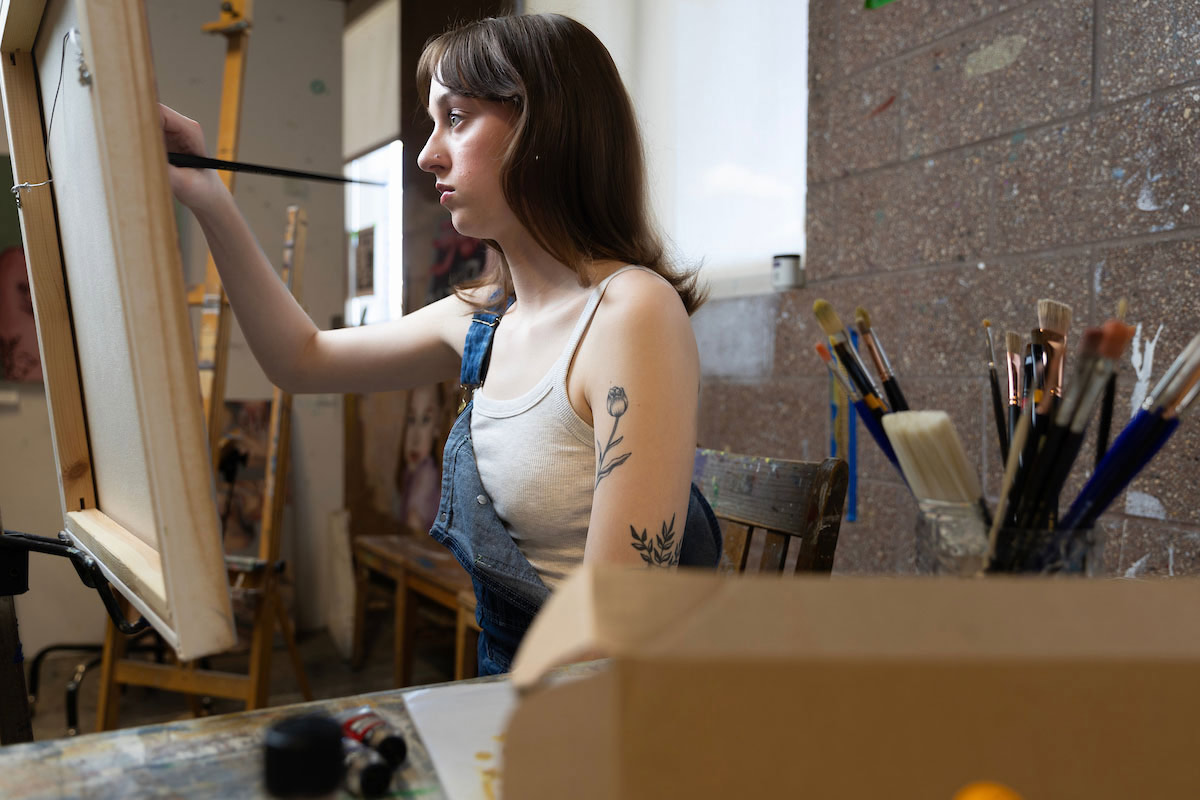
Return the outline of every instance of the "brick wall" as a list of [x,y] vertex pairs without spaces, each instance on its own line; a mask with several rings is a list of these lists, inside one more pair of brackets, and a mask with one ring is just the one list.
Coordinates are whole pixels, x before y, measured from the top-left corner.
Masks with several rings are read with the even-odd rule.
[[[1142,325],[1141,351],[1154,339],[1152,380],[1156,380],[1200,326],[1200,53],[1200,2],[1171,0],[901,0],[869,12],[860,0],[811,0],[807,288],[782,294],[711,302],[694,320],[705,356],[700,435],[702,445],[780,457],[817,459],[829,452],[828,380],[812,348],[823,336],[810,310],[815,299],[825,298],[851,323],[856,304],[867,306],[913,408],[942,408],[950,414],[993,502],[1001,471],[989,399],[981,321],[1029,336],[1038,297],[1053,297],[1073,306],[1072,352],[1082,328],[1114,314],[1120,296],[1130,300],[1128,322]],[[1200,573],[1200,419],[1188,421],[1104,520],[1108,571],[1140,575]],[[835,570],[852,573],[911,571],[915,502],[859,427],[857,521],[844,524]],[[1128,353],[1120,370],[1115,429],[1127,418],[1137,374]],[[733,335],[750,319],[766,320],[754,354]],[[1087,473],[1078,466],[1069,486],[1080,486]]]

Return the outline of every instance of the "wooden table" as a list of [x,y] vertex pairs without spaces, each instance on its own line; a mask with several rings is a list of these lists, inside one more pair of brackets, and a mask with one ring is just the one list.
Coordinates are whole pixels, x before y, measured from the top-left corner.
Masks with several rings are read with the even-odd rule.
[[[362,705],[370,705],[399,729],[408,744],[408,757],[394,784],[393,798],[447,799],[426,747],[415,728],[402,695],[418,688],[428,689],[505,681],[508,676],[492,676],[425,687],[411,687],[339,698],[23,744],[0,747],[0,797],[4,800],[123,800],[130,798],[215,798],[237,800],[266,797],[263,774],[263,738],[269,725],[294,715],[319,711],[332,714]],[[561,667],[553,674],[582,677],[608,667],[609,661],[593,661]]]
[[[263,737],[270,724],[296,714],[317,711],[332,713],[364,704],[371,705],[399,728],[409,745],[408,758],[395,786],[402,787],[393,797],[418,797],[428,800],[445,800],[427,751],[414,728],[399,689],[348,697],[37,742],[0,748],[0,796],[8,800],[37,800],[131,798],[221,798],[225,800],[266,797],[263,778]],[[491,676],[474,682],[505,680]]]

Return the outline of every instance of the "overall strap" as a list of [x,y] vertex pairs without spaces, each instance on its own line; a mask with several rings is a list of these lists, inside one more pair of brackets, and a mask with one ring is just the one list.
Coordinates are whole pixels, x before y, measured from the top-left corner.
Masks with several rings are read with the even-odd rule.
[[[467,403],[474,391],[482,385],[488,367],[495,330],[503,314],[480,310],[473,315],[465,340],[460,369],[460,383],[463,390],[463,406]],[[511,306],[512,300],[507,304]]]

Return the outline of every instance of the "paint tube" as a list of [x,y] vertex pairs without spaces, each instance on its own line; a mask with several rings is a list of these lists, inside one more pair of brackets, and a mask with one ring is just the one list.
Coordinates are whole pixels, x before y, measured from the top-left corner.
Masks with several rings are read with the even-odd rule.
[[407,745],[402,735],[397,731],[371,707],[366,705],[340,713],[336,718],[342,726],[344,736],[378,752],[393,769],[399,767],[404,761],[407,755]]
[[344,787],[354,797],[372,798],[383,797],[389,793],[394,770],[378,751],[365,746],[355,739],[343,737],[344,755]]

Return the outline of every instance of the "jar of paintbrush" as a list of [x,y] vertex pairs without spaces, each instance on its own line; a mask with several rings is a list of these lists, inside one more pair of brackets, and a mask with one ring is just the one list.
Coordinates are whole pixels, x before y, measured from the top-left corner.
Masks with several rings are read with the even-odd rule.
[[975,576],[985,571],[988,563],[988,544],[987,527],[983,511],[978,503],[947,502],[926,499],[918,502],[919,511],[915,531],[916,565],[918,572],[966,577]]
[[1103,528],[1091,527],[1068,530],[1060,530],[1001,527],[997,530],[994,555],[988,567],[989,573],[1072,574],[1094,577],[1103,574],[1104,536]]

